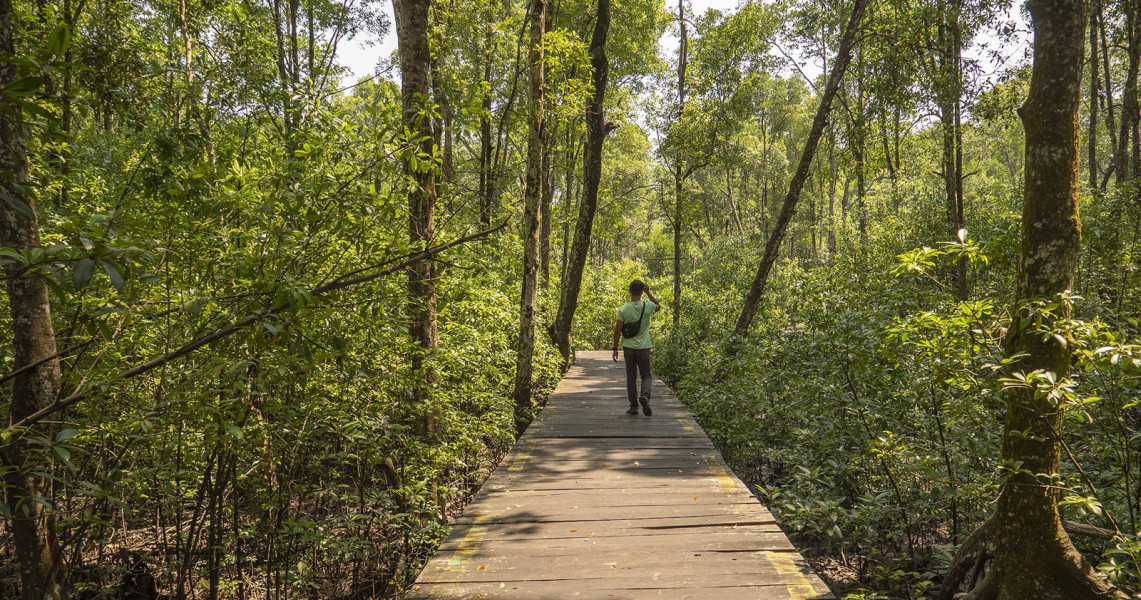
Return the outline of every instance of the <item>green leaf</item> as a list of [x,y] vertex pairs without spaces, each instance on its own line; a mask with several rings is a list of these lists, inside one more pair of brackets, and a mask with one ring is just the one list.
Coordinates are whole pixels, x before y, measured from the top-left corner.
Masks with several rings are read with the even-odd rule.
[[69,440],[75,437],[79,432],[79,430],[73,428],[69,428],[61,431],[57,434],[56,438],[56,442],[59,443]]
[[28,261],[22,254],[13,250],[4,249],[0,249],[0,264],[9,264],[26,266]]
[[52,451],[63,465],[65,465],[68,469],[73,471],[74,469],[71,463],[71,456],[69,451],[64,446],[53,446]]
[[43,86],[44,82],[43,77],[26,77],[13,81],[4,87],[4,91],[7,95],[14,96],[25,96],[33,94]]
[[87,286],[94,273],[95,263],[91,258],[85,258],[79,260],[73,273],[73,281],[76,289],[81,289]]
[[67,23],[59,23],[48,36],[48,50],[54,56],[59,57],[64,55],[70,43],[71,37],[71,30]]
[[124,279],[116,267],[111,263],[104,261],[99,262],[111,280],[112,283],[118,292],[122,293],[125,287],[125,281]]
[[29,205],[21,199],[7,192],[8,191],[0,188],[0,198],[15,210],[26,217],[30,218],[34,218],[34,213]]
[[45,119],[52,119],[55,115],[51,112],[43,108],[34,102],[20,101],[19,103],[20,107],[26,116],[33,116]]

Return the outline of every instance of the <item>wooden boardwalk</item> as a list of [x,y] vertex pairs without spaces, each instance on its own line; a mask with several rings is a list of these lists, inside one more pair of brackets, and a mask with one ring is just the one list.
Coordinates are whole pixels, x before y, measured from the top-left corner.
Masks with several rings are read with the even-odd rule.
[[447,598],[552,600],[570,598],[769,600],[833,598],[776,525],[772,516],[731,472],[693,418],[661,380],[654,379],[653,417],[626,415],[624,364],[611,362],[609,352],[582,352],[533,424],[484,485],[405,597],[409,599]]

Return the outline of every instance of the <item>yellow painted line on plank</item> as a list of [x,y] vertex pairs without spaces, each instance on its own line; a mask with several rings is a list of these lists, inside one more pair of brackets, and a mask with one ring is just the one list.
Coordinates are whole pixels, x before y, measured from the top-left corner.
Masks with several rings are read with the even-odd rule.
[[792,600],[804,600],[819,597],[809,580],[795,563],[792,552],[777,552],[765,551],[765,555],[780,576]]
[[474,557],[478,550],[490,527],[488,523],[493,517],[489,515],[482,515],[475,518],[464,537],[459,541],[458,546],[452,557],[446,564],[443,570],[462,570]]
[[508,470],[514,472],[521,471],[525,465],[530,456],[530,453],[534,446],[533,442],[529,439],[521,442]]
[[706,464],[712,472],[713,476],[724,492],[737,492],[741,491],[741,487],[736,476],[728,470],[711,454],[705,454],[703,457]]

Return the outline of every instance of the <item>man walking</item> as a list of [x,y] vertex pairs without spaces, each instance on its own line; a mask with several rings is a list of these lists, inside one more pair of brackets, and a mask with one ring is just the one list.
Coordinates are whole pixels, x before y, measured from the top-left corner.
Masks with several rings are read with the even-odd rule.
[[[613,340],[613,360],[617,363],[620,340],[623,349],[627,380],[627,389],[630,406],[626,413],[636,416],[640,404],[644,416],[652,416],[652,411],[649,403],[652,387],[652,374],[650,368],[652,344],[649,331],[649,326],[652,315],[660,309],[660,303],[654,298],[647,285],[640,280],[634,280],[629,285],[630,301],[618,308]],[[637,376],[640,372],[641,378],[641,395],[638,394]],[[649,302],[642,299],[644,293]]]

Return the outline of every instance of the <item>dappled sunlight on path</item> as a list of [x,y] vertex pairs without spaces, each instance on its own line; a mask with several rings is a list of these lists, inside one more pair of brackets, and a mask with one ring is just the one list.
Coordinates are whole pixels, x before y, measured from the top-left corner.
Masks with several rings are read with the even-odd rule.
[[627,415],[623,364],[610,362],[610,352],[582,352],[540,415],[485,484],[407,595],[411,599],[444,598],[510,598],[531,600],[573,598],[759,599],[776,600],[832,597],[782,533],[769,513],[728,469],[701,428],[664,383],[654,380],[653,417]]

